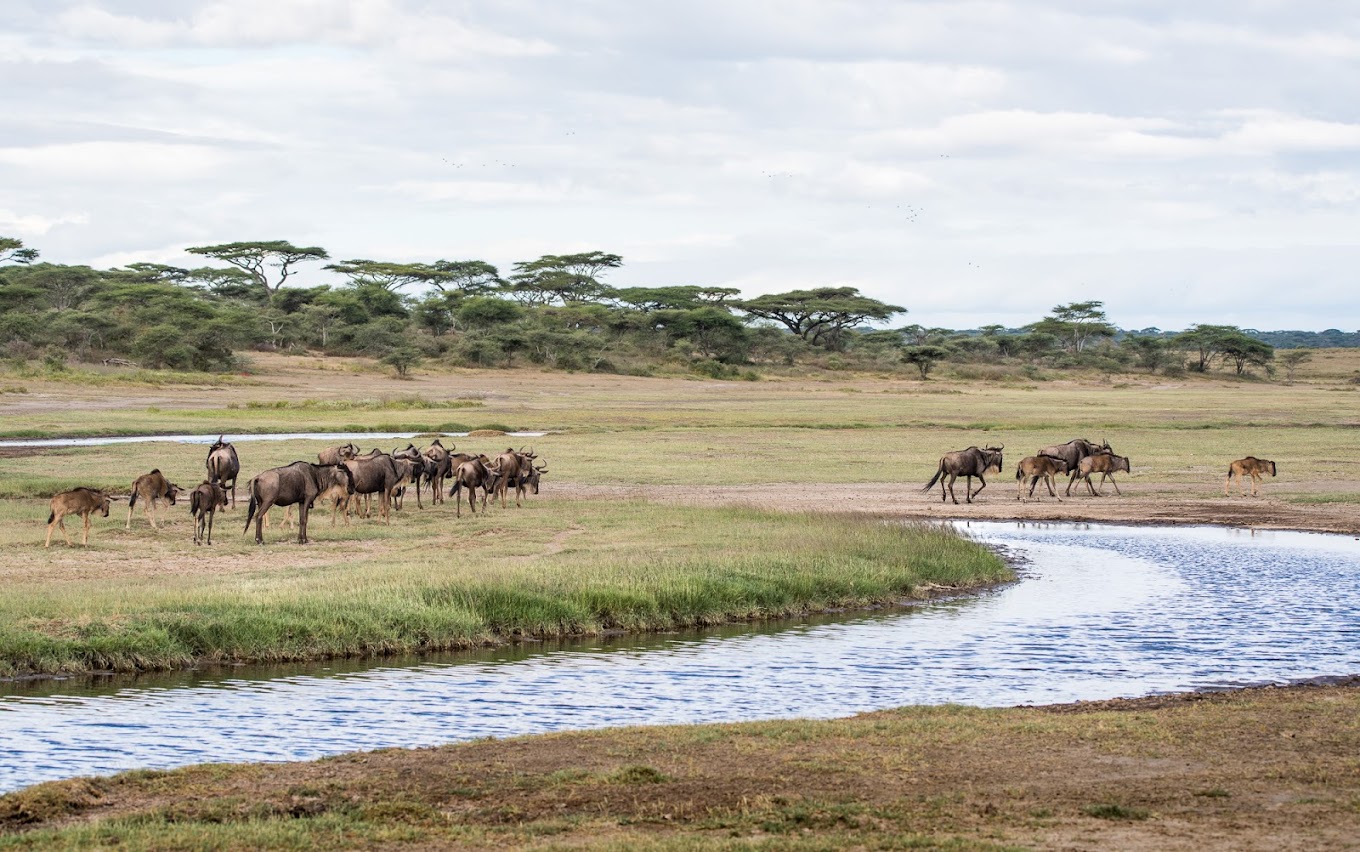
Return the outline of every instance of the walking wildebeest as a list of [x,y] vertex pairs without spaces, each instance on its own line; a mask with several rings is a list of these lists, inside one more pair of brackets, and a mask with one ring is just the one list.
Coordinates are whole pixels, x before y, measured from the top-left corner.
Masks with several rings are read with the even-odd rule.
[[60,530],[68,545],[73,546],[64,526],[64,516],[71,514],[79,515],[84,521],[82,546],[88,546],[88,538],[91,514],[98,511],[105,517],[109,516],[111,500],[115,499],[96,489],[85,487],[78,488],[56,494],[51,498],[46,541],[44,547],[49,547],[54,526]]
[[[1002,451],[1005,445],[994,447],[979,448],[975,446],[959,451],[950,452],[941,457],[936,474],[921,490],[929,492],[938,480],[941,486],[943,503],[945,499],[945,477],[948,477],[948,495],[957,506],[957,500],[953,490],[954,481],[961,476],[966,478],[967,503],[971,503],[973,498],[986,487],[984,474],[988,472],[1001,472],[1004,463]],[[978,477],[981,484],[975,493],[971,489],[971,477]]]
[[1065,493],[1069,495],[1074,482],[1080,480],[1085,482],[1092,496],[1100,496],[1100,492],[1092,485],[1090,477],[1094,473],[1101,473],[1100,488],[1103,493],[1103,485],[1107,477],[1114,486],[1117,494],[1122,495],[1113,476],[1115,472],[1131,472],[1129,459],[1109,452],[1101,452],[1082,459],[1069,482]]
[[470,458],[457,466],[453,473],[453,483],[448,494],[455,499],[456,517],[461,517],[461,503],[460,492],[466,487],[470,510],[476,515],[476,492],[479,487],[483,489],[482,502],[483,511],[486,507],[487,491],[491,474],[483,461],[478,458]]
[[298,460],[292,464],[267,470],[257,475],[250,483],[250,498],[247,519],[243,533],[249,530],[251,520],[255,522],[255,539],[257,544],[263,544],[262,528],[263,516],[274,505],[298,505],[298,543],[307,544],[307,529],[309,512],[317,496],[335,484],[344,486],[347,494],[354,494],[354,477],[346,465],[320,465]]
[[206,534],[207,544],[211,546],[211,534],[216,510],[226,507],[228,499],[227,492],[219,485],[206,480],[190,492],[190,510],[196,521],[194,540],[195,545],[201,545]]
[[359,448],[351,442],[344,445],[323,449],[318,454],[319,463],[325,465],[333,465],[342,463],[346,460],[354,458],[358,455]]
[[1029,497],[1033,497],[1036,485],[1041,479],[1046,485],[1052,496],[1062,503],[1062,498],[1056,494],[1054,476],[1068,473],[1068,463],[1061,457],[1042,455],[1023,458],[1018,466],[1016,476],[1018,485],[1017,500],[1021,500],[1024,492],[1025,480],[1029,481]]
[[1107,441],[1103,440],[1101,444],[1097,444],[1088,440],[1078,438],[1062,444],[1045,447],[1039,450],[1037,456],[1052,456],[1063,459],[1067,465],[1068,472],[1074,476],[1081,460],[1098,452],[1113,452]]
[[181,489],[166,479],[159,469],[154,469],[147,474],[138,477],[133,483],[129,501],[129,511],[125,529],[130,529],[134,508],[139,499],[143,501],[144,511],[154,529],[158,529],[155,513],[157,503],[162,500],[173,506]]
[[345,461],[344,465],[352,474],[354,482],[354,493],[364,495],[379,495],[379,510],[384,522],[390,522],[390,509],[393,491],[399,481],[400,477],[393,458],[375,449],[370,454]]
[[236,484],[240,469],[240,462],[234,445],[223,441],[224,436],[220,435],[218,440],[211,446],[206,463],[209,482],[219,483],[225,489],[230,489],[231,499],[231,507],[234,508]]
[[509,448],[496,457],[488,468],[495,478],[493,486],[493,494],[500,494],[501,508],[505,508],[507,487],[512,485],[515,489],[516,506],[521,507],[525,491],[526,481],[536,455],[531,451],[527,453]]
[[1229,496],[1229,487],[1234,477],[1237,476],[1239,487],[1239,496],[1243,496],[1242,487],[1246,478],[1250,476],[1252,482],[1251,495],[1258,496],[1258,484],[1267,472],[1273,477],[1276,476],[1276,463],[1270,460],[1260,459],[1253,456],[1249,456],[1232,462],[1229,468],[1224,488],[1224,496]]

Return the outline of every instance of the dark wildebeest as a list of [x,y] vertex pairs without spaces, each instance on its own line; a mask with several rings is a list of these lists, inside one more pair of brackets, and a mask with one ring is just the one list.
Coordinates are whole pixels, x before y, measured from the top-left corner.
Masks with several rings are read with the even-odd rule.
[[394,452],[392,459],[397,474],[397,481],[393,488],[393,508],[401,510],[404,500],[404,494],[408,485],[413,485],[417,495],[418,508],[422,508],[420,496],[420,479],[424,471],[424,458],[417,454],[414,458],[406,457],[397,457]]
[[108,517],[112,498],[101,491],[86,487],[80,487],[56,494],[51,499],[45,548],[49,546],[54,527],[59,528],[68,545],[73,545],[64,526],[64,515],[76,514],[84,519],[84,527],[82,545],[87,547],[91,513],[101,512],[104,517]]
[[1021,500],[1026,480],[1029,482],[1029,497],[1033,497],[1036,485],[1042,479],[1053,497],[1062,503],[1062,498],[1056,494],[1054,476],[1068,473],[1068,466],[1064,459],[1054,456],[1040,455],[1023,458],[1018,466],[1016,477],[1018,485],[1017,500]]
[[448,494],[455,499],[456,517],[461,517],[461,503],[460,492],[466,487],[470,510],[476,515],[476,493],[478,488],[483,488],[482,506],[485,510],[490,481],[492,476],[485,463],[479,458],[474,457],[460,463],[453,471],[453,483]]
[[235,500],[236,481],[240,471],[240,463],[235,447],[230,443],[224,442],[222,435],[211,447],[206,462],[209,482],[221,484],[224,489],[229,489],[231,496],[231,507],[234,508]]
[[143,501],[144,511],[154,529],[158,529],[155,513],[157,502],[164,501],[171,506],[175,505],[179,493],[181,489],[166,479],[159,469],[154,469],[147,474],[138,477],[133,483],[129,501],[129,512],[125,528],[130,529],[134,508],[139,499]]
[[228,500],[227,492],[220,485],[205,481],[190,492],[190,510],[196,521],[194,540],[195,545],[201,545],[206,534],[207,544],[211,546],[211,535],[215,513],[217,509],[226,507]]
[[[390,509],[393,490],[397,487],[400,477],[393,458],[374,449],[370,454],[345,461],[343,465],[351,471],[354,481],[354,493],[369,496],[378,494],[380,515],[385,522],[390,522]],[[367,510],[363,516],[369,516]]]
[[450,452],[456,445],[446,449],[442,444],[439,439],[435,439],[422,453],[428,463],[426,467],[425,477],[432,490],[432,503],[444,502],[443,485],[445,479],[452,475],[454,466],[451,460]]
[[[984,474],[988,472],[1000,472],[1004,464],[1002,452],[1004,445],[994,447],[979,448],[975,446],[959,451],[950,452],[941,457],[936,474],[924,487],[923,491],[930,491],[938,480],[940,484],[944,503],[946,485],[945,478],[948,477],[948,496],[957,506],[957,500],[953,490],[954,481],[959,477],[965,477],[968,504],[986,487]],[[977,477],[981,483],[976,492],[971,490],[971,481],[972,477]]]
[[1069,483],[1065,493],[1069,495],[1073,482],[1080,480],[1085,482],[1092,496],[1099,496],[1099,491],[1091,484],[1091,474],[1101,473],[1100,490],[1103,491],[1103,485],[1107,477],[1114,486],[1117,494],[1122,495],[1113,476],[1115,472],[1131,472],[1129,459],[1107,452],[1102,452],[1082,459]]
[[348,495],[354,493],[353,475],[345,465],[319,465],[304,461],[297,461],[289,465],[266,470],[251,480],[248,516],[243,533],[248,530],[253,519],[255,523],[255,539],[257,544],[263,544],[262,527],[263,517],[273,505],[298,505],[298,543],[307,544],[308,513],[318,495],[337,484],[345,488]]
[[1245,480],[1249,475],[1252,481],[1251,496],[1258,496],[1258,484],[1267,472],[1272,477],[1276,476],[1276,463],[1270,460],[1260,459],[1253,456],[1247,457],[1231,462],[1224,488],[1225,497],[1229,495],[1229,487],[1234,477],[1237,476],[1239,487],[1239,496],[1242,496],[1242,488]]
[[351,442],[344,445],[323,449],[318,454],[319,464],[330,465],[340,464],[347,460],[355,458],[358,454],[359,448]]
[[[331,526],[335,525],[337,515],[341,514],[341,508],[345,510],[342,516],[347,527],[349,525],[348,512],[348,506],[351,495],[347,492],[347,487],[339,484],[333,484],[328,488],[324,489],[313,501],[313,510],[328,503],[332,506]],[[292,527],[293,506],[289,505],[286,509],[285,515],[281,525],[285,530]],[[268,527],[268,519],[266,515],[264,526]]]

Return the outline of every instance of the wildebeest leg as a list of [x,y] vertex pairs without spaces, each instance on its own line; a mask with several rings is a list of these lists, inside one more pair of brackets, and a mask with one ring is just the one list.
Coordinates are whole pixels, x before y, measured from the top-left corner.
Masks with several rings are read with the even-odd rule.
[[88,538],[91,522],[91,516],[92,512],[82,512],[82,516],[84,521],[84,526],[82,542],[82,546],[88,547]]
[[309,513],[311,506],[310,501],[299,501],[298,518],[298,544],[308,544],[307,532],[307,528]]
[[1090,474],[1086,474],[1083,479],[1092,497],[1099,496],[1091,481]]
[[69,547],[73,545],[64,526],[64,517],[58,514],[48,526],[48,532],[44,547],[50,547],[50,543],[51,537],[54,527],[60,530]]
[[[1119,488],[1113,474],[1106,474],[1108,477],[1110,482],[1114,488],[1118,496],[1122,496],[1122,493]],[[1102,482],[1103,485],[1103,479]]]
[[1060,502],[1062,502],[1062,498],[1057,495],[1055,487],[1055,480],[1051,473],[1045,476],[1045,482],[1051,495]]
[[[973,497],[977,496],[986,486],[985,478],[982,474],[978,474],[977,477],[980,482],[979,488],[974,492],[970,492],[968,502],[971,503]],[[971,477],[969,477],[967,481],[968,488],[971,489]]]
[[255,520],[255,540],[257,544],[263,544],[263,524],[264,516],[274,504],[272,499],[261,501]]
[[1252,483],[1251,496],[1255,497],[1258,496],[1258,483],[1263,482],[1263,477],[1253,470],[1251,474]]
[[[957,478],[957,474],[949,474],[948,487],[948,493],[954,504],[957,505],[957,500],[953,488],[954,483]],[[942,492],[943,492],[945,483],[943,479],[941,480]],[[943,493],[942,494],[942,503],[943,501]]]

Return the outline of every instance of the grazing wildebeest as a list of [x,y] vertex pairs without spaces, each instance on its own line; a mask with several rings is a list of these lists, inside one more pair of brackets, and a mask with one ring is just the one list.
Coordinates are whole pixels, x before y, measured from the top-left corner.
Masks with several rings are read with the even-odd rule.
[[[1000,472],[1004,464],[1002,451],[1005,445],[994,447],[979,448],[975,446],[959,451],[948,452],[940,460],[937,471],[933,478],[923,487],[922,491],[929,491],[939,481],[942,493],[942,503],[945,499],[945,477],[948,477],[948,496],[958,505],[953,489],[954,482],[959,477],[965,477],[968,504],[986,487],[984,474],[988,472]],[[971,477],[978,477],[981,483],[976,492],[971,490]]]
[[1018,466],[1016,476],[1018,485],[1017,500],[1021,500],[1026,479],[1029,483],[1029,497],[1033,497],[1036,485],[1042,479],[1053,497],[1062,503],[1062,498],[1055,493],[1055,476],[1068,473],[1068,465],[1064,458],[1042,455],[1023,458]]
[[529,472],[525,477],[525,481],[534,495],[538,495],[541,477],[548,472],[546,464],[540,465],[534,465],[531,463]]
[[1242,488],[1245,480],[1249,475],[1252,481],[1251,496],[1258,496],[1258,484],[1267,472],[1273,477],[1276,476],[1276,463],[1270,460],[1260,459],[1253,456],[1249,456],[1232,462],[1230,466],[1224,488],[1225,497],[1229,495],[1229,487],[1234,477],[1237,476],[1239,487],[1239,496],[1242,496]]
[[147,474],[138,477],[133,483],[129,501],[129,511],[125,528],[130,529],[134,508],[139,499],[143,501],[144,511],[154,529],[158,529],[155,513],[157,502],[164,501],[171,506],[175,505],[179,493],[181,489],[166,479],[159,469],[154,469]]
[[375,450],[369,454],[344,462],[344,466],[351,471],[354,481],[354,493],[364,495],[379,495],[379,512],[385,523],[390,521],[390,508],[393,490],[397,485],[400,477],[393,459],[384,453]]
[[221,434],[218,440],[211,446],[207,459],[206,464],[209,481],[217,483],[230,490],[231,498],[231,507],[234,508],[235,500],[236,481],[240,470],[239,458],[233,445],[224,441]]
[[249,530],[251,520],[255,522],[255,539],[257,544],[263,544],[262,526],[263,516],[274,505],[298,505],[298,543],[307,544],[307,529],[309,512],[317,496],[327,489],[338,484],[345,488],[348,495],[354,493],[354,482],[352,474],[346,465],[321,465],[303,461],[298,461],[288,465],[266,470],[251,480],[248,516],[243,533]]
[[88,546],[88,536],[90,528],[90,515],[95,512],[101,512],[104,517],[108,517],[112,498],[99,490],[86,487],[80,487],[56,494],[51,498],[46,541],[44,547],[49,547],[54,526],[60,530],[68,545],[73,545],[64,526],[63,516],[73,514],[82,517],[84,521],[82,546]]
[[201,545],[206,534],[207,544],[211,546],[211,535],[215,513],[217,509],[226,507],[228,500],[227,492],[219,485],[206,480],[190,492],[190,510],[196,521],[194,540],[195,545]]
[[357,446],[351,442],[344,445],[323,449],[318,454],[319,463],[333,465],[342,463],[357,456],[359,451]]
[[1131,472],[1129,459],[1109,452],[1102,452],[1082,459],[1069,482],[1065,493],[1069,495],[1073,482],[1080,480],[1085,482],[1092,496],[1101,496],[1091,482],[1091,474],[1101,473],[1100,490],[1103,491],[1103,485],[1107,477],[1114,486],[1117,494],[1122,495],[1113,476],[1115,472]]
[[448,494],[455,499],[456,517],[461,517],[461,505],[460,492],[466,487],[470,510],[476,515],[476,492],[479,487],[483,489],[482,506],[485,510],[491,474],[486,465],[481,459],[474,457],[460,463],[453,472],[453,483]]

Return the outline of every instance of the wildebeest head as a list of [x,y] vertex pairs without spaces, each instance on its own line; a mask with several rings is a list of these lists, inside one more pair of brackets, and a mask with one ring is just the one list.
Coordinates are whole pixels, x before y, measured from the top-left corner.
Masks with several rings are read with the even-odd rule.
[[980,448],[980,452],[984,461],[985,470],[989,472],[994,471],[998,473],[1002,470],[1004,465],[1002,452],[1005,444],[993,447],[989,446],[984,448]]
[[101,492],[94,492],[98,495],[99,501],[99,509],[101,512],[103,517],[109,517],[112,498],[108,495]]
[[184,489],[173,483],[169,483],[164,496],[167,501],[170,505],[176,505],[177,498]]
[[1276,463],[1273,461],[1266,461],[1265,463],[1269,466],[1269,470],[1272,477],[1276,477]]
[[339,486],[345,488],[346,494],[352,496],[355,492],[355,486],[353,474],[349,467],[343,464],[328,466],[326,474],[322,478],[320,485],[322,492],[333,486]]
[[541,476],[548,472],[546,464],[540,465],[532,465],[531,463],[527,477],[527,483],[533,494],[538,496]]

